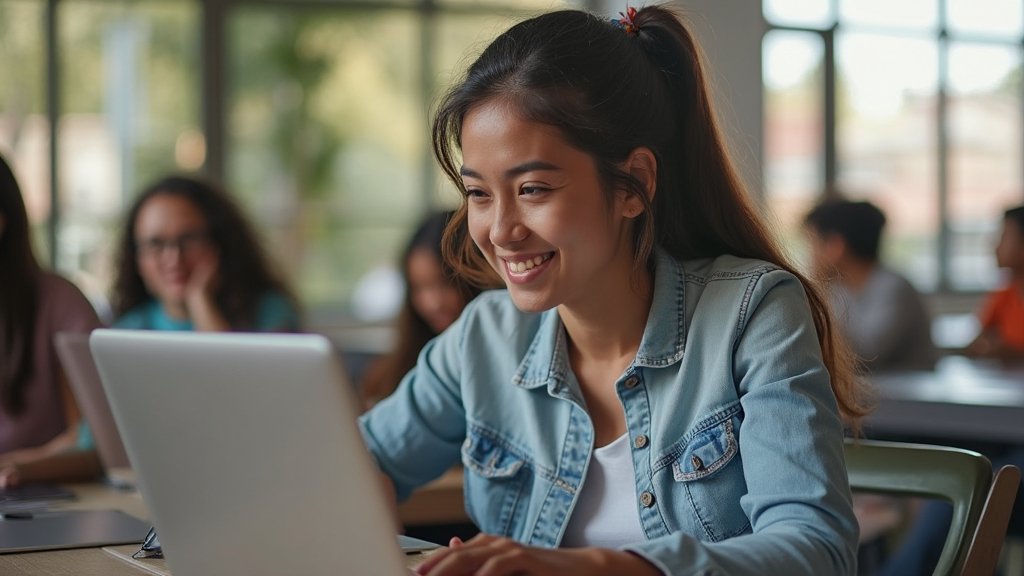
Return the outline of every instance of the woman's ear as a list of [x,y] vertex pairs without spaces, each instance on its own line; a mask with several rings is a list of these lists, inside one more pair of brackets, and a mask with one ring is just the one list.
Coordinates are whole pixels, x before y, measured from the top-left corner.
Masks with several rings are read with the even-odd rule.
[[[646,205],[652,205],[657,185],[657,160],[654,154],[648,147],[638,147],[632,151],[623,164],[623,169],[639,182],[647,199]],[[623,213],[626,217],[634,218],[640,215],[645,209],[645,203],[633,194],[626,192],[623,204]]]

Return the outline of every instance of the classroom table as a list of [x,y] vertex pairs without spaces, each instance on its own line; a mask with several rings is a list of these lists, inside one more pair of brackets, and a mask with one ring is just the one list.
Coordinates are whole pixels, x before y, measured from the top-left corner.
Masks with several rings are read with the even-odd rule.
[[398,513],[403,524],[407,526],[423,526],[471,523],[465,511],[463,492],[463,468],[459,466],[449,470],[438,479],[412,494],[409,498],[399,506]]
[[[128,558],[140,546],[128,545],[103,548],[93,548],[8,554],[0,554],[0,575],[9,576],[134,576],[140,575],[159,576],[170,574],[163,560],[144,559],[132,561]],[[399,515],[405,524],[462,522],[465,518],[461,503],[461,470],[452,470],[433,483],[418,491],[399,508]],[[138,492],[112,488],[100,483],[67,485],[77,495],[75,500],[54,505],[52,509],[117,509],[141,519],[148,519],[146,507]],[[423,561],[424,554],[407,556],[407,566],[414,567]],[[457,509],[452,507],[458,501]]]
[[1009,445],[1024,445],[1024,366],[1003,364],[994,360],[972,359],[959,356],[948,356],[940,359],[935,370],[881,373],[868,377],[875,393],[875,408],[865,421],[865,429],[869,437],[911,436],[943,440],[992,442]]

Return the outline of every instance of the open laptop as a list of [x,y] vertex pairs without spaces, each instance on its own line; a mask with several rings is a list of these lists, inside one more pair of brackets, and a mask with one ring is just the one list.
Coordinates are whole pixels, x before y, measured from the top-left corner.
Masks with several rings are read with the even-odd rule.
[[329,341],[318,335],[214,334],[96,330],[90,339],[91,349],[127,452],[136,470],[139,488],[152,514],[168,564],[175,576],[210,575],[342,574],[396,576],[408,574],[376,468],[356,427],[356,399]]
[[109,481],[118,486],[131,486],[134,482],[134,475],[102,386],[101,380],[90,351],[88,334],[65,332],[61,332],[56,335],[54,340],[58,356],[72,392],[93,436],[100,459]]

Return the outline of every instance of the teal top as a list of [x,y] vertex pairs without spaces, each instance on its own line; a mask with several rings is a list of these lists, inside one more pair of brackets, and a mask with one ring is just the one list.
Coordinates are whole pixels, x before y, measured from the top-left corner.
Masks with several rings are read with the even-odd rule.
[[[114,328],[127,329],[170,331],[191,331],[195,328],[190,320],[178,320],[167,315],[159,301],[151,299],[124,314],[113,323]],[[278,293],[268,293],[261,298],[253,331],[262,332],[281,332],[298,331],[300,327],[299,314],[288,298]],[[77,442],[77,448],[84,450],[95,449],[95,442],[91,431],[83,419],[80,424]]]
[[[168,331],[191,331],[195,328],[190,320],[181,320],[168,316],[159,301],[152,299],[126,312],[112,324],[115,328]],[[298,313],[289,300],[280,293],[267,293],[260,299],[253,331],[262,332],[283,332],[299,330],[300,326]]]

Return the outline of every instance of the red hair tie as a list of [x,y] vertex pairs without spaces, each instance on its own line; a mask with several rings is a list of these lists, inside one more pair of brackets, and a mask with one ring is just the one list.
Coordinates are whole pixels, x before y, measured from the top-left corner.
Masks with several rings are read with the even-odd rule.
[[639,29],[635,22],[637,11],[636,7],[628,7],[625,13],[621,12],[618,14],[622,17],[617,22],[626,33],[630,35],[634,35],[638,33]]

